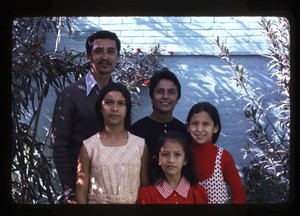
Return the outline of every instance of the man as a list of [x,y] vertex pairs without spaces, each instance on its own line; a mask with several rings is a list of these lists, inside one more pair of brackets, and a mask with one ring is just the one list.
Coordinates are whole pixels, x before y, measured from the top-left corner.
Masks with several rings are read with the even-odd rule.
[[98,31],[87,38],[86,43],[86,57],[90,67],[89,71],[83,78],[68,86],[60,92],[57,98],[54,109],[52,121],[51,140],[53,151],[53,158],[59,177],[62,188],[66,197],[67,203],[74,203],[78,157],[80,149],[84,140],[98,132],[103,127],[96,117],[95,103],[100,93],[102,87],[112,81],[111,75],[114,68],[117,64],[119,59],[121,46],[120,41],[115,33],[108,31]]

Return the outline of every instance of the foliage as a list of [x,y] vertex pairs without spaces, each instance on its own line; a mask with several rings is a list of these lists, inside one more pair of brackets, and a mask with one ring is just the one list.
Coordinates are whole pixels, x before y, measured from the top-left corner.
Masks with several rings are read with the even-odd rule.
[[[140,86],[149,86],[150,79],[155,72],[156,71],[162,68],[161,62],[164,60],[161,57],[162,54],[166,53],[166,50],[162,48],[160,44],[158,43],[153,45],[150,49],[148,53],[144,52],[139,48],[135,50],[129,46],[123,49],[120,60],[121,60],[117,66],[112,76],[113,76],[116,81],[125,84],[133,96],[138,96],[138,93],[140,93]],[[168,53],[172,56],[172,51]]]
[[233,75],[232,80],[242,91],[240,98],[245,98],[249,101],[244,107],[244,115],[249,121],[252,127],[246,133],[249,140],[243,150],[245,157],[251,157],[251,162],[243,167],[243,181],[246,188],[247,198],[247,202],[252,203],[277,203],[286,202],[289,196],[290,180],[290,78],[290,42],[289,35],[290,25],[286,18],[279,17],[278,20],[268,20],[263,17],[259,23],[263,29],[264,33],[270,42],[270,54],[266,56],[271,59],[268,65],[271,77],[275,80],[277,87],[277,91],[271,92],[278,100],[269,105],[265,102],[267,94],[257,95],[256,92],[259,88],[253,89],[248,84],[250,76],[242,65],[235,64],[230,56],[229,49],[217,38],[216,42],[221,51],[220,57],[227,63]]
[[[60,39],[63,30],[68,32],[71,36],[73,32],[72,24],[75,18],[55,17],[22,17],[13,20],[12,27],[12,71],[11,88],[12,108],[11,112],[12,122],[12,129],[11,136],[12,140],[11,169],[11,183],[12,189],[11,193],[13,201],[20,204],[57,203],[63,202],[63,195],[57,186],[59,185],[57,173],[50,154],[48,133],[42,138],[38,133],[41,111],[42,106],[51,86],[57,93],[67,85],[81,78],[87,71],[84,52],[73,49],[67,49],[59,50]],[[132,94],[138,95],[140,85],[147,85],[147,81],[156,69],[160,68],[160,63],[162,59],[160,55],[164,51],[159,44],[155,44],[149,53],[145,53],[138,49],[135,51],[131,48],[124,49],[118,66],[114,74],[116,81],[124,82],[130,90]],[[43,48],[47,39],[48,32],[53,34],[56,41],[54,51],[50,52]],[[51,125],[46,130],[48,131]]]
[[[12,80],[11,78],[12,118],[12,165],[11,170],[12,198],[14,202],[23,204],[48,203],[54,203],[53,195],[57,194],[55,187],[56,180],[53,166],[51,162],[51,158],[45,156],[44,151],[46,151],[46,140],[42,141],[37,134],[39,123],[41,109],[44,99],[47,95],[50,84],[60,87],[64,85],[57,77],[64,77],[61,80],[70,82],[68,71],[72,71],[76,68],[69,56],[65,56],[58,52],[48,53],[42,48],[46,40],[46,32],[51,31],[54,35],[58,34],[63,26],[70,29],[70,20],[66,18],[64,21],[60,18],[52,17],[28,18],[24,17],[15,19],[12,24]],[[59,71],[67,71],[63,74]]]

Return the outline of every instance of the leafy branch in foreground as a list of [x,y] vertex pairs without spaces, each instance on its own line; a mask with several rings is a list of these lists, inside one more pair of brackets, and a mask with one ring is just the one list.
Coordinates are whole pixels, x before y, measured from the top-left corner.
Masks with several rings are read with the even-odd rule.
[[263,29],[263,31],[270,41],[270,54],[266,56],[271,59],[268,65],[271,78],[276,78],[276,84],[278,88],[273,92],[268,93],[278,100],[270,101],[267,100],[267,94],[258,93],[260,88],[251,88],[249,84],[250,76],[242,65],[234,63],[230,55],[229,49],[217,38],[216,43],[221,51],[220,58],[224,60],[232,73],[232,80],[241,91],[241,95],[238,99],[244,98],[248,101],[243,110],[244,115],[249,121],[251,128],[246,131],[248,138],[248,142],[242,150],[244,153],[244,157],[251,157],[251,162],[243,167],[243,181],[246,188],[247,196],[247,201],[251,203],[271,203],[286,202],[289,196],[290,178],[290,94],[289,87],[290,73],[289,24],[286,18],[278,18],[278,20],[268,20],[262,16],[260,24]]
[[[148,52],[141,50],[143,49],[137,48],[135,49],[129,46],[128,46],[122,50],[119,64],[116,67],[112,75],[117,82],[121,82],[126,85],[130,92],[132,96],[138,96],[141,90],[140,89],[141,86],[148,86],[150,82],[150,79],[155,72],[163,67],[161,63],[164,59],[161,56],[167,53],[165,49],[158,42],[150,47]],[[173,52],[167,52],[172,56]],[[138,104],[138,102],[134,100],[134,102]]]
[[[77,19],[70,17],[21,17],[13,20],[12,27],[12,71],[11,88],[12,108],[11,113],[12,121],[11,144],[12,148],[11,159],[11,191],[12,199],[15,203],[24,204],[63,203],[66,192],[62,192],[58,189],[59,183],[57,173],[52,158],[51,149],[49,149],[49,129],[51,126],[51,118],[42,115],[42,109],[51,86],[57,94],[67,85],[83,77],[88,70],[84,52],[73,49],[59,49],[61,34],[64,29],[71,35],[73,31],[73,19]],[[144,52],[140,49],[135,49],[128,47],[123,50],[119,64],[113,76],[117,81],[125,83],[129,89],[132,95],[138,96],[141,85],[148,85],[149,78],[155,71],[161,67],[160,63],[163,59],[161,55],[165,51],[159,44],[155,44],[148,52]],[[55,43],[53,51],[46,50],[44,47],[47,41],[49,33],[54,35]],[[40,126],[41,121],[46,119],[50,126],[44,125]],[[38,133],[41,128],[47,132],[45,136]]]

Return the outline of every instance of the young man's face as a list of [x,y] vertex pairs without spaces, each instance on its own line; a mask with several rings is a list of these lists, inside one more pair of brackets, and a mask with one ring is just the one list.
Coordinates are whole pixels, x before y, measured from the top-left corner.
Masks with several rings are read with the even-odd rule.
[[154,110],[160,112],[165,112],[163,113],[169,112],[173,112],[174,109],[178,101],[178,92],[177,87],[172,80],[163,79],[158,82],[158,83],[156,87],[154,88],[153,93],[153,97],[152,101]]

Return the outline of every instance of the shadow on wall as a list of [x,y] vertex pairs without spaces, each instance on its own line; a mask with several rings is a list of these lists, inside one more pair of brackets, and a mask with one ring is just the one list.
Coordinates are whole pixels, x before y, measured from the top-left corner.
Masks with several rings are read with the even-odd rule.
[[[195,20],[189,25],[186,19],[181,20],[180,23],[173,21],[177,18],[163,18],[147,17],[128,20],[119,17],[128,28],[127,32],[135,30],[135,37],[138,37],[140,33],[144,31],[150,34],[144,37],[147,43],[151,43],[150,39],[156,39],[170,51],[174,47],[181,50],[175,51],[176,55],[172,56],[163,56],[164,59],[163,64],[168,67],[177,74],[182,86],[182,96],[174,111],[174,115],[179,119],[184,122],[187,114],[192,105],[201,101],[209,101],[218,107],[223,125],[219,140],[217,144],[227,149],[233,154],[237,164],[242,164],[246,163],[240,150],[247,142],[247,137],[245,133],[250,126],[243,114],[243,108],[247,102],[243,99],[237,100],[240,95],[239,90],[231,81],[232,74],[228,69],[224,68],[225,62],[215,55],[219,54],[217,45],[211,43],[215,38],[211,35],[209,30],[219,24],[213,21],[213,17],[207,17],[199,21]],[[107,17],[106,21],[97,17],[80,17],[74,20],[74,27],[75,33],[71,38],[62,36],[61,45],[85,51],[85,41],[87,36],[96,31],[102,29],[114,30],[118,35],[122,30],[115,31],[118,25],[114,18],[110,23]],[[270,78],[267,68],[268,59],[264,57],[255,55],[246,55],[244,56],[233,56],[235,63],[239,63],[243,65],[248,73],[253,78],[248,85],[262,88],[257,93],[258,95],[264,92],[272,92],[276,86]],[[151,113],[152,109],[152,105],[146,88],[142,88],[142,92],[140,96],[140,105],[133,107],[133,122]],[[254,23],[260,20],[259,18],[248,20],[243,19],[226,17],[226,22],[235,23],[242,31],[246,28],[245,23],[250,22]],[[257,47],[247,48],[245,44],[238,40],[238,36],[230,39],[236,42],[233,47],[245,53],[252,53]],[[122,47],[126,47],[129,43],[135,49],[138,45],[132,35],[121,35]],[[49,99],[45,123],[51,121],[52,113],[55,97],[55,95]],[[224,25],[222,32],[229,33],[228,38],[234,33],[225,28],[233,25]],[[193,51],[192,55],[180,55],[180,51],[187,53]],[[199,55],[200,51],[210,55]],[[144,26],[141,30],[137,31],[140,26]],[[270,101],[275,99],[270,95]],[[141,41],[140,43],[145,45],[145,41]],[[157,24],[157,18],[161,21]],[[180,27],[182,31],[174,31],[179,29]],[[165,29],[173,29],[169,32]],[[180,36],[181,42],[177,42]],[[40,125],[49,125],[44,123]],[[177,34],[175,38],[173,34]]]
[[[185,122],[187,114],[192,105],[198,102],[204,101],[208,101],[217,106],[221,117],[222,125],[222,130],[217,144],[225,148],[231,152],[234,157],[237,166],[241,166],[249,162],[248,158],[244,159],[241,150],[247,142],[247,137],[245,133],[251,126],[243,114],[243,109],[247,102],[245,99],[236,100],[241,95],[238,88],[231,82],[232,73],[222,66],[226,65],[219,57],[209,56],[166,56],[163,62],[172,71],[176,74],[182,85],[182,95],[174,111],[174,116]],[[271,93],[275,90],[276,86],[274,82],[270,77],[267,67],[268,59],[261,56],[234,56],[235,62],[243,65],[251,78],[249,85],[252,88],[260,86],[261,90],[257,92],[257,97],[264,93],[268,93],[270,101],[265,101],[266,104],[273,100],[277,100]],[[140,105],[133,107],[133,122],[145,116],[150,114],[152,110],[152,106],[147,87],[143,87],[139,100]]]

